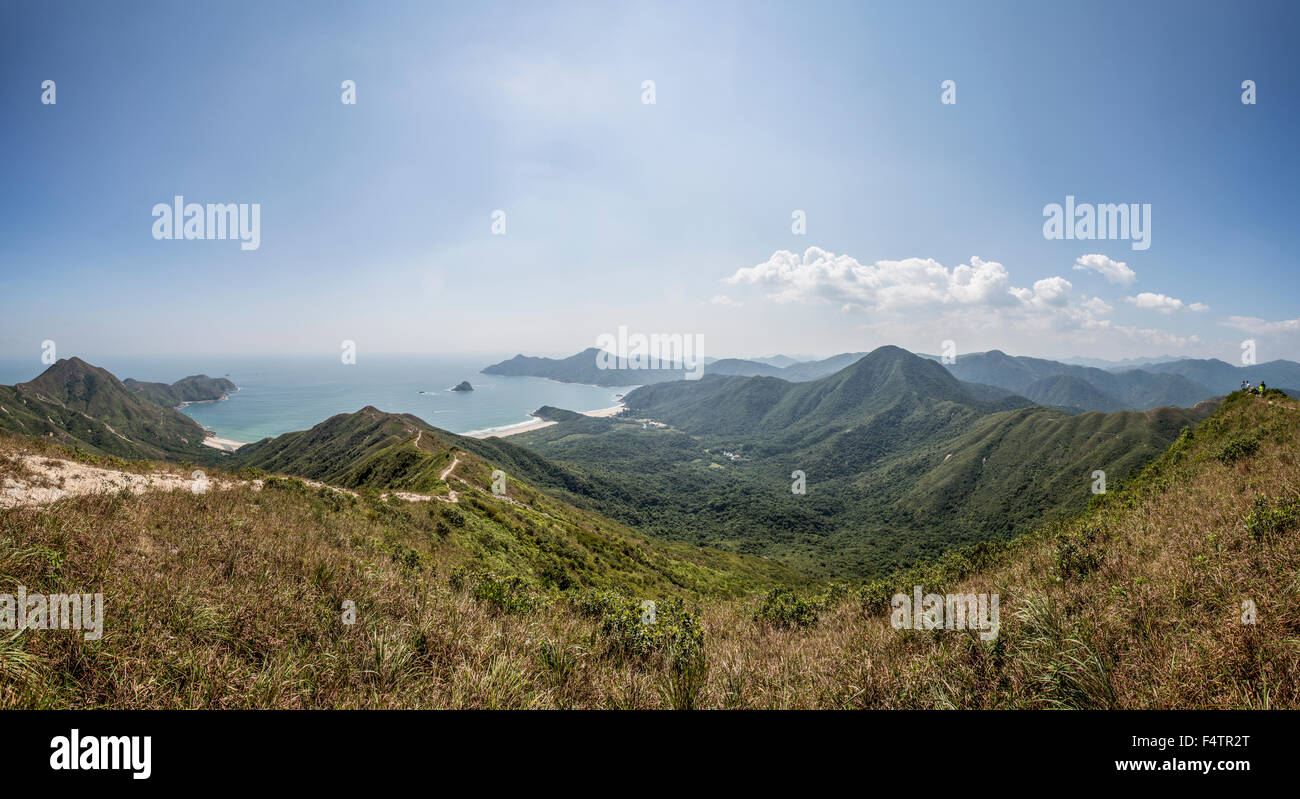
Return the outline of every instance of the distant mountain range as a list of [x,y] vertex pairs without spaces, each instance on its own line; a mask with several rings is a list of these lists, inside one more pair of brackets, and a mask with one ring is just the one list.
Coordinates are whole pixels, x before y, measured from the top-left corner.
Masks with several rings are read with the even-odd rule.
[[1163,355],[1145,358],[1129,358],[1118,360],[1110,360],[1077,356],[1058,359],[1064,363],[1074,365],[1089,366],[1107,370],[1115,371],[1139,368],[1149,364],[1169,362],[1184,359],[1174,356]]
[[802,360],[815,360],[812,358],[805,358],[801,359],[779,354],[777,355],[750,359],[756,362],[771,366],[782,367],[790,366],[798,363]]
[[1262,381],[1283,390],[1300,385],[1300,363],[1278,360],[1256,365],[1238,367],[1216,359],[1186,359],[1147,364],[1141,368],[1113,371],[1043,359],[1010,355],[998,350],[959,356],[947,367],[958,379],[991,385],[1020,394],[1039,404],[1076,412],[1090,410],[1142,410],[1166,405],[1189,407],[1200,401],[1233,392],[1245,379],[1256,385]]
[[[1175,359],[1166,357],[1132,361],[1142,368],[1126,367],[1127,362],[1103,362],[1108,368],[1014,355],[995,350],[958,356],[953,364],[944,364],[955,377],[973,385],[966,388],[983,399],[997,399],[1013,394],[1026,398],[1027,402],[1076,413],[1091,411],[1145,410],[1162,406],[1188,407],[1235,390],[1244,379],[1256,385],[1261,381],[1295,395],[1300,393],[1300,363],[1278,360],[1259,365],[1237,367],[1219,360]],[[685,376],[681,370],[608,370],[597,367],[598,349],[593,347],[566,359],[530,358],[522,355],[482,370],[489,374],[544,377],[556,380],[606,386],[649,385],[680,380]],[[729,358],[708,362],[704,374],[749,377],[772,377],[792,382],[809,382],[831,375],[860,360],[867,353],[853,352],[800,363],[786,356],[750,360]],[[938,355],[919,355],[927,359],[939,361]]]
[[[599,348],[592,347],[567,358],[557,359],[519,355],[481,370],[483,374],[540,377],[565,382],[571,382],[602,386],[635,386],[685,379],[686,371],[677,369],[602,369],[598,364]],[[778,377],[793,381],[806,381],[831,374],[861,358],[866,353],[845,353],[818,361],[798,362],[787,356],[775,356],[767,359],[749,360],[729,358],[709,361],[704,369],[705,374]]]

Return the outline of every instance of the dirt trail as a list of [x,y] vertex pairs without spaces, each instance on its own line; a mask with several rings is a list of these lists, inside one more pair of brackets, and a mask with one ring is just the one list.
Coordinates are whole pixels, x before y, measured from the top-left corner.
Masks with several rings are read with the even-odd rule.
[[[459,462],[459,457],[454,455],[453,462],[439,475],[439,479],[447,483],[447,477],[455,468]],[[450,488],[450,483],[448,483],[448,497],[446,501],[454,503],[458,502],[458,495],[456,491]]]
[[[65,497],[95,494],[113,494],[123,490],[136,494],[148,492],[187,489],[195,493],[248,485],[259,492],[264,486],[263,480],[240,480],[209,476],[202,470],[194,470],[188,476],[181,472],[161,471],[145,474],[103,468],[66,460],[30,455],[19,455],[7,459],[17,466],[16,476],[8,476],[0,480],[0,508],[41,505],[54,502]],[[393,496],[406,501],[435,501],[458,503],[458,492],[449,489],[447,497],[399,491],[380,494],[383,499]],[[358,492],[296,477],[312,488],[323,488],[357,497]],[[459,462],[458,457],[440,476],[444,481]]]
[[188,488],[198,494],[214,488],[224,488],[244,482],[209,477],[201,470],[195,470],[188,476],[178,472],[157,472],[145,474],[100,468],[76,462],[33,455],[22,455],[9,460],[19,466],[18,477],[5,477],[0,485],[0,508],[46,504],[68,496],[114,493],[125,490],[137,495],[148,491],[165,491]]

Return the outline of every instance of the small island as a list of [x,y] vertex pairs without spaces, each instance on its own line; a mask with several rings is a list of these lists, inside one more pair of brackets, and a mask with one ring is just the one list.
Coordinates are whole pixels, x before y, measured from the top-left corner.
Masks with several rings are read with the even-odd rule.
[[474,390],[470,383],[467,381],[462,381],[461,383],[451,389],[451,391],[464,392],[469,392]]

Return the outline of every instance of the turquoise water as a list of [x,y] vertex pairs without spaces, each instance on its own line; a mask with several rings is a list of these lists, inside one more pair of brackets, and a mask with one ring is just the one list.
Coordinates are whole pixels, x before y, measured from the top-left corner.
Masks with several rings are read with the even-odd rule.
[[[197,356],[181,358],[83,358],[119,377],[170,383],[193,373],[227,378],[241,388],[224,401],[189,405],[183,411],[220,437],[244,443],[311,427],[334,414],[354,412],[370,404],[386,412],[411,413],[434,426],[457,433],[494,431],[534,420],[528,414],[544,404],[583,412],[618,405],[616,396],[630,389],[567,384],[536,378],[499,377],[480,374],[478,369],[511,356],[431,356],[359,355],[356,364],[344,365],[337,354],[324,357]],[[31,380],[46,368],[37,362],[0,362],[0,385]],[[448,390],[465,379],[473,385],[474,392],[452,392]]]

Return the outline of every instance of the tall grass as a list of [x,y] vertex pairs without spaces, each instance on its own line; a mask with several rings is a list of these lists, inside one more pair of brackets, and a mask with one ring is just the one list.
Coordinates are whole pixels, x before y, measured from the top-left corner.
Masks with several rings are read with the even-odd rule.
[[[557,589],[467,567],[462,540],[430,522],[412,527],[368,497],[342,503],[312,489],[231,487],[211,491],[89,496],[0,512],[0,594],[22,584],[31,592],[100,591],[106,595],[104,638],[89,642],[73,631],[0,632],[0,707],[175,708],[1300,708],[1300,541],[1295,522],[1300,412],[1292,401],[1235,398],[1124,489],[1095,500],[1086,514],[1003,547],[968,552],[895,578],[942,580],[925,590],[1000,594],[1004,616],[999,637],[985,642],[975,632],[894,630],[883,601],[893,584],[807,596],[783,593],[675,604],[657,588],[607,595]],[[659,599],[661,631],[641,630],[641,599]],[[1258,442],[1253,451],[1225,460],[1224,444],[1242,435]],[[355,624],[344,624],[344,602],[356,603]],[[1256,624],[1243,624],[1244,602],[1256,608]]]

